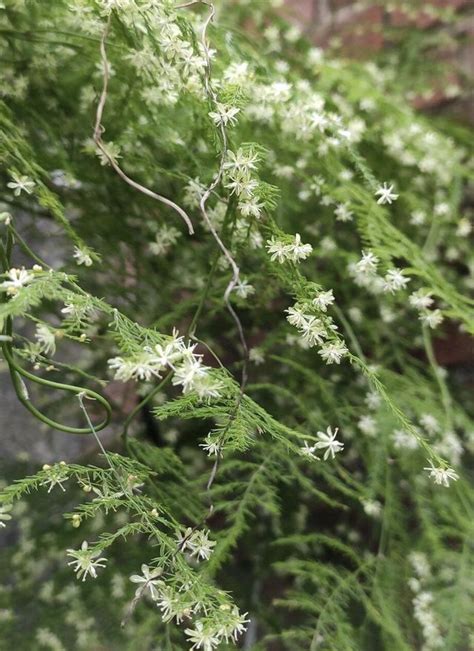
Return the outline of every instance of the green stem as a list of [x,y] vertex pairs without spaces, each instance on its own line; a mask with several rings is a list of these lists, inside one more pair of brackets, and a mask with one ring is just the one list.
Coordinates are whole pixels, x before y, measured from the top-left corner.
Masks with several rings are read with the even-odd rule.
[[[99,431],[106,427],[110,420],[112,410],[108,401],[101,395],[95,391],[74,385],[56,382],[37,376],[22,368],[15,360],[12,344],[13,338],[13,322],[12,317],[8,316],[5,322],[3,333],[6,338],[2,343],[2,351],[8,366],[14,389],[21,404],[36,418],[50,427],[67,433],[78,434],[91,434],[95,431],[89,427],[83,428],[69,426],[51,419],[35,407],[30,400],[27,389],[23,381],[23,377],[37,384],[51,388],[66,391],[75,395],[84,395],[100,403],[105,411],[105,417],[94,429]],[[0,248],[0,260],[4,271],[9,270],[14,236],[19,237],[14,229],[8,228],[6,246]],[[24,242],[27,252],[30,252],[29,247]],[[34,260],[37,257],[33,255]]]
[[427,326],[423,324],[422,331],[423,341],[427,357],[433,373],[434,378],[440,390],[441,398],[445,413],[445,424],[448,431],[453,431],[452,405],[451,398],[448,387],[442,375],[442,371],[436,360],[432,343],[432,340]]

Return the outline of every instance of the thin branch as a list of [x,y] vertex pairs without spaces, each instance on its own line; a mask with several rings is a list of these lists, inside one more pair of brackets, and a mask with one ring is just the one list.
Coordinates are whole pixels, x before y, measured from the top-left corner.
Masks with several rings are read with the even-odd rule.
[[[248,376],[247,372],[248,362],[248,348],[240,319],[230,302],[230,295],[239,281],[240,270],[234,258],[221,239],[208,216],[206,205],[210,196],[221,182],[224,170],[224,165],[228,151],[228,143],[226,130],[222,121],[219,128],[222,144],[219,169],[214,179],[201,198],[200,203],[200,208],[203,218],[222,252],[232,268],[233,276],[224,293],[224,299],[227,309],[231,315],[237,327],[244,355],[241,384],[241,394],[239,402],[244,391]],[[205,71],[205,88],[207,96],[213,105],[217,107],[218,99],[211,85],[211,63],[209,49],[206,37],[207,29],[215,14],[215,7],[212,3],[202,2],[211,8],[204,24],[201,41],[206,62]]]
[[106,148],[102,139],[102,134],[105,130],[102,124],[102,119],[108,93],[109,75],[109,64],[106,49],[106,44],[111,22],[111,13],[107,20],[105,28],[103,32],[100,44],[100,50],[103,67],[103,85],[96,113],[96,118],[93,138],[96,145],[105,157],[110,165],[123,181],[136,190],[168,206],[174,210],[180,215],[187,225],[189,234],[194,234],[194,229],[191,220],[185,211],[173,201],[151,190],[129,177],[121,168],[113,157],[111,157]]

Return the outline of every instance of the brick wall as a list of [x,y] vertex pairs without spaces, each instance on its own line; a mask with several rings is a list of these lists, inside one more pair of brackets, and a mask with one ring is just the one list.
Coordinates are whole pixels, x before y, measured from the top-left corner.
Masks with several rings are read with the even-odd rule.
[[[369,57],[391,45],[389,34],[391,28],[412,27],[424,33],[438,29],[443,36],[449,36],[450,47],[441,46],[432,53],[435,58],[445,62],[449,71],[445,79],[438,79],[433,82],[432,92],[413,99],[413,103],[420,108],[431,108],[449,104],[449,108],[462,118],[474,124],[474,95],[472,91],[474,83],[474,3],[470,0],[426,0],[417,7],[416,2],[406,2],[407,10],[391,8],[389,2],[364,2],[352,0],[285,0],[288,13],[305,31],[316,44],[324,47],[337,40],[346,56]],[[433,8],[450,8],[456,17],[455,23],[445,24],[429,11]],[[461,84],[466,91],[461,99],[452,101],[444,91],[451,84]]]

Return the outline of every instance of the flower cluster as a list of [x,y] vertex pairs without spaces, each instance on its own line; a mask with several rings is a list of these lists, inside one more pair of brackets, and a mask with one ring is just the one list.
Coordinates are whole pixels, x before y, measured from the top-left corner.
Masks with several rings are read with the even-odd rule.
[[[189,619],[203,610],[203,605],[199,600],[195,601],[190,591],[184,586],[180,589],[170,584],[167,585],[163,579],[159,578],[162,574],[162,567],[151,568],[144,563],[141,567],[142,575],[131,575],[129,580],[138,585],[135,595],[135,599],[141,598],[144,594],[148,594],[157,606],[165,623],[175,620],[179,624]],[[246,631],[247,613],[240,614],[237,608],[227,603],[223,603],[213,614],[205,610],[205,618],[197,619],[194,624],[194,628],[186,628],[185,631],[188,641],[192,643],[191,649],[201,649],[205,651],[212,651],[222,642],[237,642],[242,633]],[[209,543],[206,532],[194,531],[188,528],[178,541],[181,549],[188,548],[195,554],[205,549],[205,556],[208,557]]]
[[440,309],[430,309],[434,302],[431,292],[421,289],[409,295],[409,304],[419,312],[419,318],[422,323],[432,329],[436,328],[438,326],[443,322],[444,318],[443,314]]
[[247,625],[250,620],[246,618],[247,613],[241,614],[235,607],[226,617],[227,621],[223,621],[216,625],[212,621],[200,620],[196,622],[194,629],[189,628],[185,629],[188,641],[192,643],[191,651],[202,649],[202,651],[212,651],[219,646],[222,641],[236,643],[241,634],[247,630]]
[[182,388],[183,393],[195,392],[201,400],[217,398],[221,395],[222,383],[216,376],[216,372],[202,363],[202,355],[195,352],[197,344],[186,343],[183,337],[174,331],[173,336],[165,343],[146,347],[139,353],[133,357],[125,358],[119,356],[108,360],[109,367],[115,372],[115,379],[125,382],[131,379],[135,380],[150,381],[155,378],[161,378],[164,371],[171,371],[173,375],[173,384]]
[[156,232],[154,241],[151,242],[149,246],[150,251],[153,255],[160,256],[166,255],[170,249],[177,241],[181,235],[180,231],[172,226],[164,225]]
[[238,209],[243,218],[247,218],[252,217],[256,219],[260,218],[265,204],[260,197],[260,185],[258,177],[256,173],[259,156],[251,147],[240,147],[235,153],[230,150],[227,153],[227,158],[223,165],[226,179],[225,186],[231,194],[235,194],[238,199]]
[[362,256],[358,262],[354,263],[350,263],[348,269],[356,284],[367,289],[373,294],[386,293],[393,294],[405,288],[410,281],[410,278],[404,274],[403,270],[397,267],[389,268],[383,277],[377,275],[377,267],[380,261],[378,257],[371,251],[362,251]]
[[[424,374],[424,362],[413,352],[446,317],[469,326],[473,316],[460,288],[474,288],[474,262],[469,245],[473,218],[461,197],[473,169],[456,128],[447,137],[393,94],[394,70],[326,57],[272,11],[282,0],[228,2],[223,13],[204,3],[137,0],[85,0],[35,4],[35,22],[26,0],[11,0],[15,10],[0,12],[2,31],[32,36],[16,41],[17,57],[3,44],[2,151],[23,173],[11,169],[0,214],[1,233],[14,240],[13,261],[28,252],[25,210],[41,225],[46,211],[70,242],[72,258],[46,249],[40,254],[78,275],[38,273],[3,262],[1,281],[2,315],[11,314],[19,331],[31,319],[36,343],[23,344],[23,336],[0,335],[13,346],[17,366],[52,355],[61,336],[88,342],[78,369],[58,362],[56,372],[84,386],[102,377],[111,340],[121,348],[107,363],[116,380],[143,382],[129,389],[154,410],[146,420],[133,408],[138,438],[124,441],[123,455],[105,452],[106,462],[93,467],[53,463],[0,495],[0,528],[11,520],[12,496],[41,486],[56,497],[76,480],[87,502],[66,518],[69,536],[88,529],[67,551],[77,579],[95,578],[116,550],[122,564],[111,581],[93,585],[95,594],[114,598],[114,613],[125,607],[129,574],[132,610],[143,596],[150,600],[136,625],[116,634],[131,637],[121,644],[103,621],[106,611],[87,612],[78,582],[57,591],[69,610],[65,622],[76,629],[78,648],[137,646],[137,632],[155,629],[157,648],[175,642],[174,624],[182,624],[191,651],[210,651],[229,644],[348,648],[360,638],[359,620],[346,609],[367,610],[378,646],[414,641],[421,624],[423,649],[436,649],[452,610],[430,590],[426,558],[412,555],[413,622],[398,616],[405,586],[390,581],[411,549],[411,522],[417,520],[420,546],[435,541],[437,563],[444,554],[454,574],[466,564],[461,550],[470,525],[462,509],[448,508],[458,491],[431,490],[430,481],[445,488],[457,480],[462,454],[474,447],[469,419],[442,368]],[[42,537],[51,553],[37,560],[31,536],[7,553],[6,572],[18,570],[20,596],[25,577],[42,581],[38,599],[52,603],[61,578],[46,581],[60,528]],[[332,589],[347,574],[343,554],[348,545],[369,586],[373,570],[388,589],[383,608],[377,609],[376,593],[346,595]],[[223,576],[240,578],[233,586],[237,601],[251,599],[257,625],[240,641],[248,622],[218,585]],[[162,335],[166,323],[197,329],[203,343],[229,370],[212,369],[193,336]],[[261,587],[272,580],[273,567],[282,573],[278,627]],[[382,519],[397,544],[384,546],[383,562],[365,564]],[[175,210],[151,199],[159,196],[188,209],[196,235],[184,238]],[[137,534],[156,543],[150,565],[132,566]],[[60,651],[68,645],[43,627],[25,646],[48,646]],[[55,25],[64,45],[55,49],[33,25]],[[326,611],[329,598],[335,620],[314,633],[314,620]],[[301,505],[284,540],[290,483],[292,501]],[[98,145],[92,137],[92,115],[101,117],[100,131],[113,139]],[[462,608],[447,641],[465,638]],[[159,427],[160,448],[152,445],[154,415],[171,425]],[[30,531],[15,507],[15,539]],[[324,535],[311,543],[312,524],[322,515]],[[318,422],[339,423],[345,437],[334,426],[312,435]],[[250,25],[260,33],[250,49],[244,30]],[[228,285],[231,258],[243,273]],[[214,540],[203,524],[210,504]],[[419,478],[421,448],[431,462]],[[104,395],[115,410],[117,387]],[[38,125],[48,122],[48,138],[38,137]],[[40,399],[37,412],[54,409],[55,405]],[[339,505],[349,510],[341,520],[331,510]],[[398,503],[411,506],[407,517],[399,517]],[[298,609],[298,621],[284,612],[287,606]],[[84,153],[78,151],[78,135],[84,132]],[[279,548],[277,565],[266,551]],[[87,624],[97,616],[97,632]],[[256,513],[261,525],[250,526]]]
[[424,641],[423,649],[427,651],[432,651],[443,647],[444,643],[443,638],[432,607],[434,599],[432,592],[426,589],[426,585],[432,577],[430,566],[426,557],[422,552],[412,552],[409,556],[409,561],[413,569],[415,575],[408,580],[408,584],[410,588],[415,595],[412,601],[414,609],[414,616],[422,629]]
[[179,550],[183,552],[188,552],[190,557],[194,557],[198,560],[209,560],[216,542],[209,539],[209,531],[187,528],[183,533],[179,535],[177,541]]
[[[305,306],[297,303],[286,310],[288,322],[299,330],[301,337],[302,346],[307,347],[320,346],[318,353],[327,364],[339,364],[341,360],[349,352],[342,339],[334,337],[337,327],[333,322],[332,318],[325,314],[323,314],[319,317],[307,313]],[[321,294],[313,301],[319,302],[325,307],[332,302],[332,294],[324,293],[321,300]],[[327,311],[323,308],[323,312]]]
[[302,243],[300,234],[297,233],[291,241],[282,240],[274,237],[267,241],[267,249],[271,256],[271,260],[279,262],[281,264],[288,261],[296,263],[307,258],[313,250],[311,245]]

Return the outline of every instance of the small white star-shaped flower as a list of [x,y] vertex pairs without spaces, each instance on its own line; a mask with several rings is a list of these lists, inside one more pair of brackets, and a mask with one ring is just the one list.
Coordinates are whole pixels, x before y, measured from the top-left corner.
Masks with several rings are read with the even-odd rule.
[[329,425],[326,431],[326,433],[319,431],[317,433],[319,440],[314,447],[316,449],[322,449],[326,448],[323,458],[326,461],[330,455],[334,460],[335,454],[342,451],[345,444],[335,439],[338,433],[338,428],[335,428],[334,433]]
[[377,196],[380,198],[376,202],[381,205],[390,204],[397,199],[398,199],[399,195],[393,192],[394,185],[388,185],[387,183],[383,183],[383,185],[379,187],[375,193],[375,196]]
[[324,344],[319,351],[319,355],[325,360],[326,364],[333,364],[331,363],[339,364],[341,360],[348,352],[348,350],[344,343],[339,341],[334,342],[328,342]]
[[307,442],[308,441],[304,441],[304,446],[300,448],[300,451],[301,455],[311,460],[320,460],[320,458],[316,456],[315,451],[315,446],[309,446]]
[[447,467],[437,467],[433,465],[432,461],[430,461],[430,466],[424,468],[424,470],[428,471],[430,477],[434,480],[435,484],[442,485],[449,488],[449,481],[457,481],[459,478],[458,474],[451,468]]
[[162,568],[156,568],[150,569],[148,565],[144,564],[141,567],[142,575],[133,575],[129,577],[133,583],[140,584],[136,591],[135,596],[139,597],[144,590],[149,590],[152,599],[157,600],[159,596],[158,592],[155,586],[158,586],[164,582],[156,578],[162,574]]
[[208,114],[211,118],[216,126],[220,127],[221,126],[233,125],[237,122],[236,115],[239,113],[240,109],[236,107],[227,107],[222,104],[218,103],[216,107],[217,110],[209,112]]
[[31,194],[36,184],[27,176],[23,175],[19,176],[14,174],[12,176],[13,180],[7,184],[7,187],[13,190],[14,196],[20,196],[22,191],[26,192],[27,194]]

